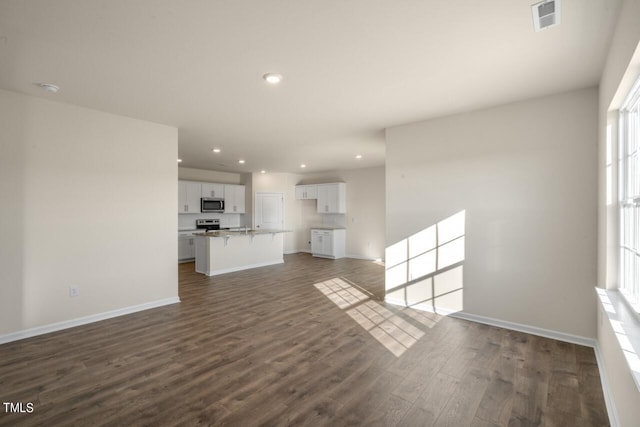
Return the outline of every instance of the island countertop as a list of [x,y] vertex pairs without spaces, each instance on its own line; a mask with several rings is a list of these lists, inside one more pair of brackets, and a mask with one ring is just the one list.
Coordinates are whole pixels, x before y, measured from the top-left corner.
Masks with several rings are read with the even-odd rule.
[[266,229],[256,230],[252,229],[247,231],[223,230],[218,230],[205,232],[193,233],[196,236],[208,237],[213,238],[226,237],[230,237],[253,236],[267,234],[273,234],[290,232],[290,230],[270,229]]

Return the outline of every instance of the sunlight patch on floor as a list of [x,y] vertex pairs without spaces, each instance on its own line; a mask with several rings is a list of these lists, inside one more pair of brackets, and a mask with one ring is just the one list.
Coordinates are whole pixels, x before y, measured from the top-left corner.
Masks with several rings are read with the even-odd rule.
[[[313,285],[337,306],[344,311],[372,336],[393,354],[398,357],[417,342],[425,334],[417,327],[395,314],[361,290],[355,287],[342,278],[335,278]],[[402,312],[407,314],[425,326],[432,327],[438,321],[432,317],[408,309]]]

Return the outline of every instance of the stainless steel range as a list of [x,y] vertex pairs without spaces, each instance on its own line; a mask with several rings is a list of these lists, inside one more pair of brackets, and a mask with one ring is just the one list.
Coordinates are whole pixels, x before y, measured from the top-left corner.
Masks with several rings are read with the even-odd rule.
[[199,229],[205,229],[206,231],[215,230],[220,230],[220,220],[218,219],[197,219],[196,222],[196,228]]

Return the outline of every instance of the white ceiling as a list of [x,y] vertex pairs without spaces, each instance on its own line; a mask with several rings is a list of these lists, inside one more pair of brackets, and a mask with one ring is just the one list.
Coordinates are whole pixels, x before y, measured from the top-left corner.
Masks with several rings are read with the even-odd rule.
[[[384,165],[384,127],[598,84],[620,0],[562,0],[562,25],[535,34],[530,7],[537,0],[224,0],[0,0],[0,88],[179,127],[179,154],[185,167],[238,172],[303,172],[298,165],[307,163],[306,172]],[[281,73],[285,78],[279,86],[268,86],[260,77],[267,72]],[[61,87],[59,94],[49,95],[33,84],[37,82],[49,82]],[[222,153],[213,155],[211,148],[220,146]],[[240,157],[247,160],[243,166],[236,163]]]

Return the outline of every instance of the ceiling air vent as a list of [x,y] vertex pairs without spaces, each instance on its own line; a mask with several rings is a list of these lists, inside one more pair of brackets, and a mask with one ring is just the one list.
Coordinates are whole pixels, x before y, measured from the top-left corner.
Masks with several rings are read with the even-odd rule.
[[536,32],[540,31],[559,24],[561,15],[561,9],[560,0],[548,0],[533,5],[531,6],[532,10],[534,26]]

